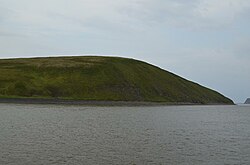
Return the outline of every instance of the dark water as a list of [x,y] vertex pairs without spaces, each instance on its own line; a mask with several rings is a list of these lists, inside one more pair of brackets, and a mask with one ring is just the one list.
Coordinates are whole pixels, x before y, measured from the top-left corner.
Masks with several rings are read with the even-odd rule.
[[220,164],[250,164],[250,106],[179,106],[145,107],[92,107],[70,106],[40,105],[30,105],[0,104],[0,164],[16,164],[20,165],[37,164],[77,164],[166,164],[209,164],[213,165]]

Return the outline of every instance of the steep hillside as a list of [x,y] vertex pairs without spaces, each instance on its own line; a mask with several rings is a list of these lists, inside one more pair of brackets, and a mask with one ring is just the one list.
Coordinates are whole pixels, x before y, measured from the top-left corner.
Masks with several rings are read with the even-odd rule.
[[217,92],[201,86],[195,83],[186,80],[176,75],[144,62],[136,60],[116,57],[83,56],[81,57],[55,57],[41,58],[19,59],[8,59],[0,60],[0,97],[5,98],[55,98],[81,100],[133,101],[145,101],[178,103],[179,102],[208,104],[212,103],[225,104],[232,104],[232,101]]

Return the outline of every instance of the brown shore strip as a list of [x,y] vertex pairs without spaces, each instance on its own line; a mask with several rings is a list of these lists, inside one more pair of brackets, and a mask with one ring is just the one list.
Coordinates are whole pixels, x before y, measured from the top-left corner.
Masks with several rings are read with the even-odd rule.
[[155,102],[135,101],[106,101],[86,100],[76,100],[56,99],[51,99],[33,98],[0,98],[0,103],[4,103],[23,104],[49,104],[68,105],[79,105],[98,106],[157,106],[176,105],[201,105],[203,104],[189,103],[183,103],[163,102]]

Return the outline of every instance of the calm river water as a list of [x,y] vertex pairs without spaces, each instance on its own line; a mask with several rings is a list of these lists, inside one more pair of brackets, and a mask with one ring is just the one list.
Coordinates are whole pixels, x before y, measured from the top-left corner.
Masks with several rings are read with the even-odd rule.
[[250,164],[250,106],[170,106],[148,107],[95,107],[73,106],[47,105],[32,105],[0,104],[0,164],[16,164],[20,165],[39,164],[56,164],[60,165],[67,164],[74,165],[85,164],[95,165],[102,164],[191,164],[209,164],[213,165],[220,164]]

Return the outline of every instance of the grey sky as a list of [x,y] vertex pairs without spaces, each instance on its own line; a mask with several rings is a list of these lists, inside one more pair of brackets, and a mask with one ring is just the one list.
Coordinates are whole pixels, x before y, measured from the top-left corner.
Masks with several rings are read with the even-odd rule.
[[86,54],[115,55],[139,59],[154,64],[184,77],[188,79],[214,89],[231,98],[236,102],[244,102],[247,97],[250,97],[250,90],[249,86],[250,82],[250,23],[249,19],[250,15],[250,0],[244,0],[152,0],[41,0],[0,0],[0,58],[58,55],[82,55]]

